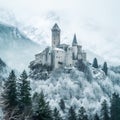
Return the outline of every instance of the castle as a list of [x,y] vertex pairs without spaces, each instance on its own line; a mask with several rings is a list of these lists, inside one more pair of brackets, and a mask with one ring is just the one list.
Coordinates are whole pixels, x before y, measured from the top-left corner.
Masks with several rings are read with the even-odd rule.
[[76,35],[74,35],[73,42],[72,41],[72,46],[65,44],[61,44],[60,41],[60,37],[61,31],[58,25],[56,23],[51,30],[52,32],[52,45],[51,47],[47,47],[45,50],[40,53],[35,55],[35,62],[40,64],[45,65],[52,66],[54,70],[55,69],[62,67],[71,67],[75,66],[77,61],[81,59],[85,62],[86,60],[86,51],[85,53],[82,49],[82,46],[80,45],[78,45]]

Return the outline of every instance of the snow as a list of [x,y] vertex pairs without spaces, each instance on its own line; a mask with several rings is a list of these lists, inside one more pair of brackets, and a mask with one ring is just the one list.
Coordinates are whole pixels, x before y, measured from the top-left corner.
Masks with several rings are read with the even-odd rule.
[[[91,67],[90,69],[91,69],[93,77],[93,79],[92,81],[88,81],[83,73],[79,71],[75,68],[72,69],[70,73],[66,73],[61,69],[57,70],[52,73],[50,78],[45,81],[43,80],[34,81],[36,80],[31,80],[32,94],[35,92],[41,93],[39,92],[43,91],[46,97],[47,101],[49,101],[51,107],[52,107],[53,110],[55,106],[56,107],[60,110],[59,103],[61,98],[64,99],[66,107],[66,111],[68,110],[70,106],[74,106],[76,109],[77,110],[81,107],[79,106],[84,106],[88,112],[88,114],[95,114],[95,113],[100,111],[101,104],[105,98],[108,102],[109,105],[110,103],[110,98],[113,92],[117,92],[120,93],[120,85],[114,84],[113,83],[109,76],[107,78],[105,75],[103,71],[99,69],[96,69]],[[65,114],[63,113],[62,113],[63,115]]]
[[65,51],[62,49],[58,48],[54,48],[54,50],[59,51]]
[[[50,74],[50,78],[46,80],[34,80],[29,78],[31,83],[32,93],[32,95],[36,92],[40,93],[42,91],[44,92],[45,96],[51,107],[53,110],[56,106],[57,107],[63,117],[67,115],[66,114],[71,105],[72,106],[77,109],[76,110],[76,111],[82,106],[84,106],[85,107],[88,114],[89,115],[94,114],[97,112],[98,114],[101,108],[101,104],[105,98],[110,106],[110,98],[113,92],[115,92],[120,93],[120,74],[115,72],[111,70],[109,70],[108,75],[107,77],[104,72],[99,68],[97,69],[90,66],[90,70],[92,73],[93,78],[91,81],[87,80],[84,73],[77,70],[77,68],[72,67],[70,73],[64,71],[64,69],[57,69]],[[65,104],[66,108],[64,114],[60,108],[59,103],[61,99],[64,99]],[[2,110],[0,105],[0,117],[4,116],[3,115]]]

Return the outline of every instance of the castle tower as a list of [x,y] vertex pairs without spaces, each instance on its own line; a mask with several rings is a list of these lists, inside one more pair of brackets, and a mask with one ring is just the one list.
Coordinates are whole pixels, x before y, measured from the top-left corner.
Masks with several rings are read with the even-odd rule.
[[57,24],[55,22],[55,24],[51,30],[52,32],[52,46],[53,48],[59,46],[60,44],[60,33],[61,31]]
[[78,47],[77,49],[78,44],[77,41],[76,34],[74,34],[73,43],[72,41],[73,54],[73,59],[76,60],[77,59]]

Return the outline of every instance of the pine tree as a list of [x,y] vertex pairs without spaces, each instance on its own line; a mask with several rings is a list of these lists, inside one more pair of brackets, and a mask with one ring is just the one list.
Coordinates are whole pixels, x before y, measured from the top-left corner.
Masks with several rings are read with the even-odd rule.
[[84,107],[81,107],[78,112],[78,120],[88,120],[88,115],[87,117],[86,111]]
[[58,110],[57,109],[56,107],[53,112],[53,120],[62,120],[62,119]]
[[93,63],[93,65],[91,65],[95,68],[98,68],[98,65],[97,58],[94,58]]
[[107,102],[105,99],[101,105],[102,106],[101,111],[101,116],[102,120],[109,120],[109,115]]
[[65,109],[65,104],[63,99],[61,99],[59,104],[61,109],[62,109],[63,112]]
[[94,117],[94,120],[100,120],[98,114],[96,113]]
[[112,96],[111,102],[111,106],[110,110],[111,120],[119,120],[120,118],[120,98],[118,94],[114,93]]
[[77,120],[75,111],[73,107],[70,107],[68,114],[68,120]]
[[102,70],[104,71],[107,76],[108,72],[107,62],[104,62]]
[[39,96],[35,96],[38,97],[37,105],[37,109],[36,107],[35,109],[33,117],[33,120],[52,120],[53,119],[52,116],[53,118],[52,114],[52,110],[50,109],[49,102],[46,102],[43,92],[41,92]]
[[15,113],[12,115],[14,109],[17,107],[18,103],[17,96],[16,81],[16,76],[13,70],[10,72],[8,79],[5,81],[4,87],[4,91],[2,95],[3,97],[4,110],[5,114],[5,119],[7,119],[14,116]]
[[20,84],[19,88],[20,86],[19,90],[20,88],[19,93],[20,91],[19,98],[20,96],[19,100],[20,98],[20,103],[23,108],[26,106],[31,106],[31,96],[30,92],[31,88],[30,87],[30,83],[27,79],[28,77],[26,71],[23,71],[23,72],[20,77],[19,82],[20,80]]
[[30,83],[27,79],[28,77],[26,71],[24,70],[20,76],[18,84],[18,96],[19,108],[18,112],[19,110],[20,119],[26,119],[26,117],[30,120],[32,115],[32,107],[31,96],[30,92],[31,88],[30,87]]

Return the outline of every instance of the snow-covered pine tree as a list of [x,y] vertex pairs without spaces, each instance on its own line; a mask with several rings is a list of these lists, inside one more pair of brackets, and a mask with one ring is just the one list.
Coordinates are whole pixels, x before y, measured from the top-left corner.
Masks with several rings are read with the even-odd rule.
[[108,72],[107,62],[104,62],[102,70],[104,71],[107,76]]
[[30,92],[31,88],[30,87],[30,83],[27,79],[28,77],[26,71],[24,70],[20,76],[19,81],[18,88],[18,92],[19,106],[19,114],[21,114],[21,119],[29,119],[30,120],[32,115],[32,107],[31,96]]
[[96,113],[94,117],[94,120],[100,120],[100,119],[97,113]]
[[19,79],[20,83],[19,86],[20,84],[19,88],[20,90],[19,89],[20,94],[19,95],[20,99],[19,97],[20,101],[20,103],[24,109],[25,106],[31,106],[31,96],[30,92],[31,88],[30,87],[30,83],[27,79],[28,77],[26,71],[24,70]]
[[109,120],[110,118],[109,119],[109,114],[107,102],[105,99],[101,105],[101,120]]
[[68,120],[77,120],[76,113],[73,107],[70,107],[69,111],[68,112]]
[[36,100],[37,104],[37,108],[35,109],[34,110],[33,120],[53,120],[52,110],[50,109],[49,102],[46,102],[43,92],[43,90],[37,97],[36,95],[37,99],[36,98],[37,102]]
[[118,94],[114,93],[112,96],[111,103],[110,111],[111,119],[112,120],[119,120],[120,118],[120,98]]
[[59,112],[56,107],[53,111],[53,120],[62,120],[62,117],[61,117]]
[[78,112],[78,120],[88,120],[88,116],[87,116],[85,108],[83,106],[81,107],[80,108]]
[[16,115],[16,111],[18,103],[17,96],[16,81],[16,76],[13,70],[12,70],[9,75],[8,79],[6,80],[5,81],[4,86],[4,90],[2,95],[3,99],[3,104],[4,104],[3,108],[5,116],[5,120],[7,120],[11,118],[14,118]]
[[65,103],[63,99],[61,99],[59,105],[63,112],[64,112],[65,108]]
[[91,65],[95,68],[98,68],[98,63],[97,58],[94,58],[93,63],[93,65]]

